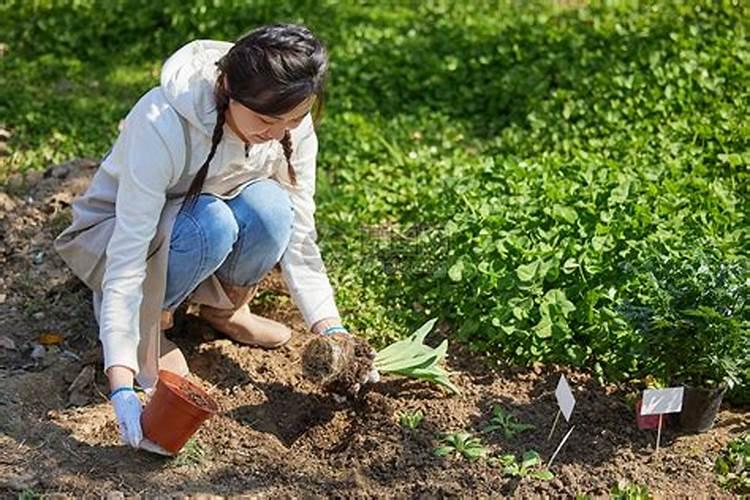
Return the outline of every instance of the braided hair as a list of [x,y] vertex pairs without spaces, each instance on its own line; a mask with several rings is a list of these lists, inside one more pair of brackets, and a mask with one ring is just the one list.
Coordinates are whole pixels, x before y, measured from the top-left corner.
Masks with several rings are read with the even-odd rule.
[[[273,24],[258,28],[242,36],[223,57],[215,63],[218,68],[218,75],[214,91],[217,115],[209,154],[193,180],[186,194],[182,208],[192,205],[200,195],[207,176],[210,164],[222,139],[227,110],[231,98],[257,113],[268,115],[281,115],[293,109],[310,96],[315,96],[313,115],[316,121],[322,112],[324,86],[328,65],[327,50],[306,26],[291,24]],[[293,185],[297,179],[292,163],[293,146],[290,133],[287,129],[280,141],[286,159],[288,175]]]

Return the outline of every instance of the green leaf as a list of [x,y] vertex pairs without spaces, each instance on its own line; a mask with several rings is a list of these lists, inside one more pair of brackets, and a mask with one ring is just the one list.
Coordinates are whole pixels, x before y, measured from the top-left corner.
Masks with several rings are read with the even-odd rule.
[[450,267],[448,271],[448,275],[451,280],[455,282],[459,282],[462,280],[464,268],[463,260],[459,260]]
[[443,457],[447,456],[456,451],[454,447],[452,446],[441,446],[434,449],[433,454],[438,457]]
[[540,480],[548,481],[554,478],[554,474],[550,471],[546,469],[542,469],[544,470],[536,471],[531,475],[536,478]]
[[516,274],[522,282],[529,282],[534,279],[539,268],[540,263],[538,260],[529,264],[521,265],[516,269]]

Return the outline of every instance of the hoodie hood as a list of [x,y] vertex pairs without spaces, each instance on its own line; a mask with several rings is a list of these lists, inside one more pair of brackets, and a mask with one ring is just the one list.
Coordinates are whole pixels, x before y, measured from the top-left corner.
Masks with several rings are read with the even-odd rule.
[[214,96],[214,88],[218,72],[215,62],[225,55],[234,44],[230,42],[207,40],[196,40],[188,43],[179,49],[166,60],[161,71],[160,83],[166,99],[179,114],[186,118],[189,123],[210,137],[216,122],[216,106]]

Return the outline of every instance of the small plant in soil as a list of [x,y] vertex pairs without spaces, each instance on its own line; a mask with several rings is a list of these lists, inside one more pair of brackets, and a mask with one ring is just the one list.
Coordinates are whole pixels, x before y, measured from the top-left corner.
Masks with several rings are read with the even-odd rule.
[[610,492],[610,500],[649,500],[652,498],[646,485],[632,484],[625,482],[620,482],[612,488]]
[[498,405],[493,405],[492,417],[491,417],[488,424],[484,427],[483,432],[488,433],[497,431],[501,431],[503,435],[506,439],[511,439],[517,434],[529,430],[534,429],[534,425],[520,422],[518,419],[509,413],[505,412],[503,408]]
[[179,454],[173,459],[172,464],[176,466],[191,465],[199,465],[205,460],[206,452],[202,445],[195,438],[191,438],[185,445]]
[[420,409],[415,411],[406,411],[399,413],[398,417],[400,425],[405,428],[410,430],[414,430],[419,427],[424,419],[424,414]]
[[438,319],[433,317],[406,339],[391,344],[377,353],[373,363],[375,368],[381,373],[390,373],[427,381],[440,385],[456,395],[461,391],[449,380],[449,374],[440,364],[445,357],[449,342],[445,340],[436,348],[432,348],[424,344],[424,339],[432,329]]
[[519,462],[514,454],[509,454],[503,455],[492,461],[503,467],[502,472],[505,476],[525,478],[530,477],[541,480],[550,480],[555,477],[552,472],[545,468],[541,467],[542,460],[539,454],[534,450],[529,450],[524,453],[520,462]]
[[743,495],[750,495],[750,432],[745,434],[731,441],[722,455],[717,458],[714,469],[717,475],[719,484],[724,488],[736,494]]
[[440,440],[441,444],[434,450],[433,455],[440,457],[445,457],[456,453],[462,456],[466,459],[470,461],[478,460],[486,455],[486,449],[482,444],[479,438],[473,437],[469,432],[459,432],[443,435]]

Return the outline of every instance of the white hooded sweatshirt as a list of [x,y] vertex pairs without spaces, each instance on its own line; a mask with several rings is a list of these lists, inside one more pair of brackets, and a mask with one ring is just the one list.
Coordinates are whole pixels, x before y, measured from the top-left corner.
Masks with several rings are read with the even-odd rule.
[[[228,42],[197,40],[182,47],[164,63],[159,85],[142,96],[126,117],[121,133],[99,169],[117,180],[114,229],[107,245],[98,316],[105,366],[120,365],[139,371],[138,344],[144,327],[139,317],[150,246],[167,212],[169,193],[192,179],[208,155],[216,114],[213,92],[217,74],[215,63],[233,45]],[[294,302],[301,312],[308,327],[323,318],[339,316],[330,284],[316,243],[314,194],[317,139],[309,114],[291,133],[294,152],[292,162],[297,178],[297,186],[291,185],[282,146],[276,141],[253,145],[246,158],[244,143],[227,126],[211,163],[203,191],[228,199],[238,194],[244,186],[259,179],[274,178],[289,192],[295,216],[291,241],[280,262],[283,276]],[[195,293],[198,302],[230,306],[213,275]],[[183,124],[187,124],[190,151],[187,155]],[[152,301],[164,298],[146,297]]]

